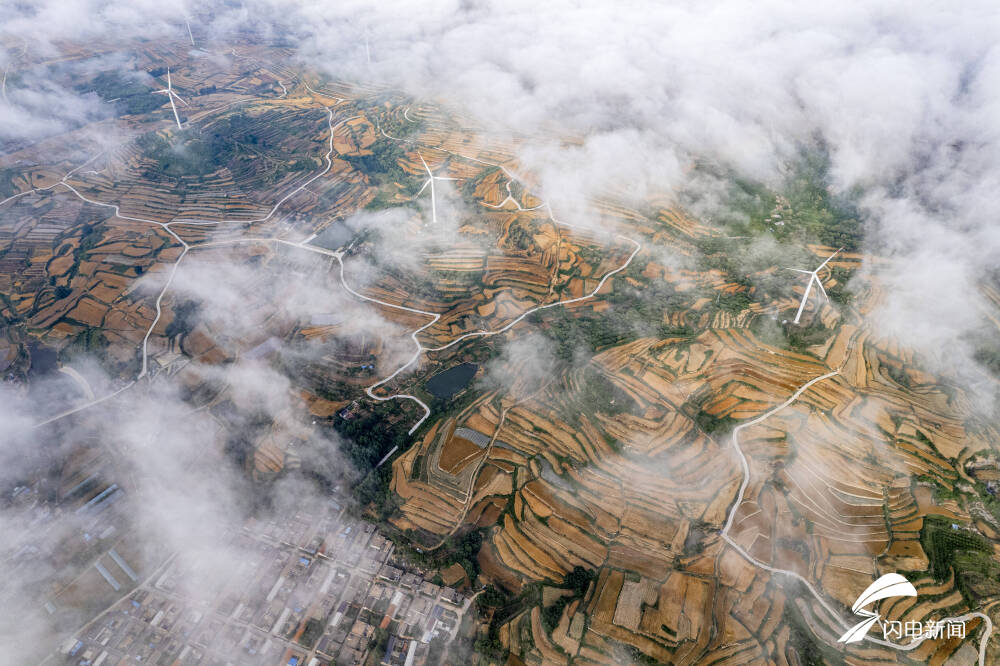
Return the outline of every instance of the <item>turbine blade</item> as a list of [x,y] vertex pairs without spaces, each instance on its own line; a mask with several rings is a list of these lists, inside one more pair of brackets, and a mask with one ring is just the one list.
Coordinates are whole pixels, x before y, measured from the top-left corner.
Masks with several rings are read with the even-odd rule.
[[800,269],[790,268],[786,268],[786,270],[790,270],[796,272],[807,274],[813,274],[811,273],[813,272]]
[[822,269],[825,265],[845,248],[841,247],[827,258],[816,270],[815,273]]
[[171,90],[171,80],[169,66],[166,73],[167,75],[167,84],[168,82],[167,90]]
[[175,93],[174,94],[171,90],[171,95],[178,101],[179,101],[186,106],[188,106],[187,102],[184,101],[180,96]]
[[431,180],[429,177],[424,183],[420,190],[418,191],[417,196],[418,196],[423,193],[423,192],[431,182]]
[[430,178],[433,180],[434,176],[426,162],[420,153],[418,151],[418,156],[420,159],[422,163]]
[[436,196],[434,184],[435,177],[421,154],[418,151],[418,156],[429,176],[423,187],[421,188],[421,192],[430,184],[432,209],[432,224],[436,225]]
[[798,324],[802,313],[810,295],[813,282],[811,278],[805,290],[804,294],[797,312],[795,317],[792,323]]
[[179,129],[182,129],[182,127],[176,107],[173,100],[173,94],[167,96],[170,102],[174,116],[175,116],[175,120]]
[[818,277],[814,275],[814,277],[817,286],[823,297],[828,301],[830,300],[823,286],[821,281]]
[[433,175],[429,180],[431,190],[432,208],[432,224],[436,226],[437,219],[436,218],[436,196],[434,184],[434,180]]

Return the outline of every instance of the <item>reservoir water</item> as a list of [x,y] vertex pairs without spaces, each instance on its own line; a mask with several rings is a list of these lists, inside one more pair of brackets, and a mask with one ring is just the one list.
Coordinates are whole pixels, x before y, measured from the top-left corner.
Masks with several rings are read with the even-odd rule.
[[462,363],[437,374],[427,381],[425,388],[437,398],[447,400],[468,385],[478,370],[478,365],[473,363]]

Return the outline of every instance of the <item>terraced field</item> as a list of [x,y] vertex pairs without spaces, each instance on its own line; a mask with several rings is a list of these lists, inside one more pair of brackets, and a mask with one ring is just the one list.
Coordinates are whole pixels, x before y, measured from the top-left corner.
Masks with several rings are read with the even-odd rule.
[[[662,197],[640,204],[606,191],[592,194],[598,227],[561,219],[516,171],[517,145],[488,144],[479,128],[447,108],[294,70],[284,50],[249,46],[227,61],[156,48],[138,54],[149,70],[170,63],[175,88],[194,92],[179,131],[161,109],[120,117],[138,136],[115,150],[51,164],[47,142],[18,149],[1,158],[11,189],[0,210],[0,288],[7,373],[26,377],[29,342],[43,343],[65,360],[89,352],[119,381],[178,381],[227,424],[233,388],[210,385],[210,369],[248,361],[282,371],[290,380],[288,413],[256,434],[242,464],[256,481],[300,465],[313,427],[339,430],[384,413],[392,430],[415,428],[399,445],[384,437],[354,457],[366,475],[385,462],[388,501],[364,503],[401,537],[428,557],[474,529],[484,530],[472,578],[503,590],[509,603],[478,630],[493,646],[493,661],[588,664],[636,658],[673,663],[803,663],[816,656],[849,662],[965,659],[974,641],[927,640],[909,654],[870,642],[844,648],[836,644],[858,593],[883,572],[900,571],[915,581],[920,596],[880,607],[888,620],[928,620],[978,609],[993,614],[1000,590],[972,566],[949,566],[952,550],[927,551],[939,515],[997,549],[1000,515],[983,482],[996,467],[997,427],[978,418],[968,394],[922,368],[921,359],[873,329],[867,316],[884,296],[876,282],[859,277],[850,297],[807,308],[801,327],[786,325],[806,287],[780,275],[776,266],[737,262],[753,245]],[[455,397],[437,401],[423,388],[428,377],[464,361],[487,369]],[[844,252],[820,275],[831,295],[841,292],[866,257]],[[820,262],[835,250],[814,239],[783,249],[799,260]],[[440,201],[420,189],[429,171],[442,180]],[[813,379],[829,374],[778,411],[731,434],[781,405]],[[577,591],[565,581],[582,569],[590,576]],[[541,351],[512,361],[519,346]],[[982,619],[967,624],[978,642]],[[83,134],[62,139],[82,147]]]
[[[529,662],[600,663],[639,651],[659,661],[679,663],[802,659],[804,635],[819,636],[832,656],[846,612],[834,617],[803,589],[788,590],[786,578],[760,569],[758,564],[792,572],[813,583],[827,605],[845,610],[874,578],[889,571],[911,572],[921,591],[918,604],[891,606],[889,620],[924,621],[971,608],[954,584],[931,582],[920,540],[925,516],[939,512],[960,524],[983,523],[954,501],[941,506],[920,497],[959,482],[971,453],[990,449],[989,428],[977,423],[966,399],[921,370],[912,354],[870,331],[863,316],[880,296],[876,285],[860,291],[849,310],[824,306],[810,324],[817,337],[808,344],[774,340],[758,324],[796,307],[795,294],[748,303],[736,312],[713,307],[711,292],[722,297],[747,290],[722,271],[679,271],[649,263],[626,274],[592,302],[566,305],[567,316],[585,321],[599,313],[612,318],[629,287],[670,290],[658,337],[603,330],[586,365],[566,371],[525,397],[527,386],[486,394],[430,429],[421,441],[394,463],[393,490],[404,500],[394,524],[432,548],[471,525],[489,529],[479,560],[483,577],[523,596],[534,582],[557,583],[577,566],[599,573],[582,602],[565,607],[554,629],[538,623],[538,606],[493,629],[503,645]],[[804,392],[788,409],[740,433],[741,448],[749,460],[749,484],[739,505],[732,505],[742,477],[736,457],[726,446],[731,427],[769,412],[809,381],[833,371],[838,374]],[[678,214],[662,214],[659,220],[680,248],[712,230],[675,224]],[[928,641],[908,657],[941,660],[963,648],[959,641]],[[881,646],[847,650],[847,658],[898,661],[902,653]],[[731,539],[754,559],[746,561],[718,536],[732,513]],[[850,271],[858,266],[858,255],[845,255],[833,267]],[[590,373],[613,387],[596,397]],[[809,250],[822,258],[832,249],[813,245]],[[561,323],[539,319],[541,328]]]

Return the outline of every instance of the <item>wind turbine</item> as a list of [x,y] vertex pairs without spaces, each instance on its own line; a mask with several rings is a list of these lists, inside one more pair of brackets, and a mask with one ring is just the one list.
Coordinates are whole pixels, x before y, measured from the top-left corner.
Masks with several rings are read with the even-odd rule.
[[798,324],[802,313],[810,295],[813,284],[815,283],[823,297],[829,300],[818,274],[821,269],[840,252],[845,248],[841,247],[820,264],[814,271],[808,271],[800,269],[788,268],[790,270],[809,275],[810,277],[801,302],[795,317],[793,323]]
[[167,68],[167,88],[155,91],[154,94],[166,94],[170,103],[179,129],[183,129],[181,123],[174,101],[175,98],[187,107],[186,102],[173,92],[172,87],[169,68]]
[[419,196],[430,184],[432,204],[432,223],[436,225],[437,221],[436,216],[436,195],[434,185],[434,180],[457,180],[456,178],[448,177],[441,177],[435,176],[420,153],[417,154],[428,174],[428,178],[416,195]]

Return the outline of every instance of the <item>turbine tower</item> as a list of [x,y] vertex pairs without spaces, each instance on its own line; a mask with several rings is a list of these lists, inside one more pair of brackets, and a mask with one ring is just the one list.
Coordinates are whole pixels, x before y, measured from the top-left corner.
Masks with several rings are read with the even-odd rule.
[[424,167],[428,174],[428,178],[416,195],[418,196],[430,185],[432,204],[432,223],[436,225],[437,221],[436,214],[436,194],[434,184],[434,180],[457,180],[456,178],[435,176],[420,153],[417,153]]
[[845,248],[841,247],[832,254],[813,271],[808,271],[800,269],[788,268],[788,270],[806,274],[810,276],[801,302],[793,322],[795,324],[799,324],[802,313],[811,293],[812,288],[814,283],[823,297],[829,302],[829,298],[827,295],[820,279],[817,273],[831,260]]
[[170,102],[177,125],[179,129],[183,129],[181,123],[174,101],[174,99],[187,106],[186,102],[173,92],[172,87],[169,68],[167,68],[167,88],[155,91],[154,94],[165,94]]

